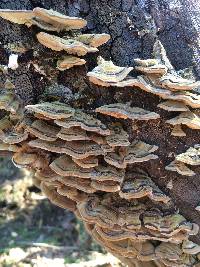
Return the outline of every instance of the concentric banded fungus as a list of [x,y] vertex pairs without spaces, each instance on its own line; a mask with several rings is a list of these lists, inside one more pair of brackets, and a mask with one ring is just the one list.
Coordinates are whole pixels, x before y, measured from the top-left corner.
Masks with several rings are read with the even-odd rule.
[[5,19],[10,21],[11,22],[19,24],[24,24],[28,26],[29,28],[32,24],[32,21],[31,21],[34,16],[33,12],[28,10],[14,10],[4,9],[0,9],[0,17],[4,18]]
[[74,56],[65,56],[64,58],[57,61],[57,68],[61,71],[65,71],[63,70],[69,69],[75,66],[83,65],[87,62],[85,60]]
[[135,140],[129,147],[125,148],[127,147],[120,148],[118,154],[113,152],[109,153],[108,154],[104,156],[105,161],[111,165],[112,165],[118,168],[126,168],[127,164],[130,164],[138,162],[144,162],[150,160],[159,158],[158,157],[158,156],[150,153],[156,152],[155,151],[159,148],[158,147],[154,145],[150,145],[141,141],[140,141]]
[[103,33],[101,34],[82,34],[78,35],[75,39],[87,45],[94,47],[98,47],[109,41],[110,37],[110,35],[108,34]]
[[183,163],[195,166],[196,165],[200,165],[200,146],[199,144],[195,144],[197,145],[194,145],[194,147],[190,147],[185,153],[180,154],[176,156],[176,160]]
[[93,69],[92,72],[88,72],[87,75],[88,76],[90,81],[98,85],[102,85],[102,83],[100,82],[116,83],[123,80],[129,73],[133,68],[131,67],[119,67],[115,65],[114,65],[112,61],[107,61],[102,58],[103,57],[98,57],[98,66]]
[[67,119],[60,119],[55,121],[56,124],[63,127],[63,128],[80,127],[85,130],[98,133],[102,135],[110,135],[110,131],[107,127],[107,126],[102,123],[101,121],[90,115],[85,113],[80,110],[76,110],[73,116]]
[[136,199],[141,198],[147,196],[151,199],[155,201],[159,201],[165,203],[169,202],[170,201],[170,197],[169,197],[162,192],[155,184],[151,179],[150,177],[135,174],[137,175],[132,174],[134,175],[128,180],[124,181],[124,182],[121,187],[121,192],[120,190],[119,194],[122,198],[129,199]]
[[46,47],[56,51],[60,51],[64,50],[70,54],[74,55],[83,56],[90,52],[97,52],[98,50],[97,48],[91,47],[88,46],[80,42],[73,39],[66,39],[53,35],[43,32],[41,32],[37,34],[37,38],[40,43]]
[[26,132],[19,133],[14,131],[13,132],[9,132],[11,133],[5,135],[3,139],[3,141],[4,143],[13,144],[21,143],[22,142],[28,138],[28,133]]
[[169,165],[165,167],[165,169],[170,171],[174,171],[180,174],[181,175],[190,176],[194,176],[195,174],[195,172],[190,169],[182,162],[175,160],[173,161],[169,164]]
[[76,209],[76,202],[75,202],[70,199],[60,195],[56,192],[55,188],[47,186],[45,183],[46,182],[41,182],[40,188],[52,203],[62,208],[72,210],[70,211],[75,211]]
[[183,124],[188,126],[189,128],[194,129],[200,130],[200,117],[194,113],[193,113],[189,111],[188,112],[184,112],[180,114],[180,115],[176,117],[166,121],[166,123],[168,123],[172,125]]
[[189,111],[189,109],[184,103],[177,101],[170,100],[163,102],[159,104],[158,103],[158,107],[168,111]]
[[74,109],[70,107],[65,104],[58,102],[54,102],[50,103],[48,102],[44,102],[44,103],[33,105],[27,105],[25,108],[29,111],[36,113],[51,119],[59,119],[68,118],[74,115],[75,111]]
[[193,90],[198,87],[200,86],[200,82],[196,82],[192,80],[185,79],[177,75],[170,74],[166,74],[168,75],[165,75],[158,80],[158,85],[164,88],[169,89],[173,91],[189,90]]
[[62,176],[72,176],[100,181],[106,181],[108,180],[113,181],[122,182],[124,177],[124,172],[122,171],[119,172],[118,170],[110,166],[109,167],[105,167],[100,165],[94,168],[83,168],[77,165],[72,161],[70,157],[63,155],[65,156],[61,156],[53,161],[50,165],[50,167],[53,171]]
[[25,129],[30,133],[35,136],[43,140],[50,141],[54,141],[57,139],[57,135],[60,130],[60,128],[50,124],[42,120],[35,120],[29,125],[27,125]]
[[79,159],[73,158],[72,159],[76,164],[83,168],[92,168],[98,166],[98,158],[94,156],[90,156],[88,157],[83,159]]
[[[199,246],[188,240],[190,235],[196,235],[198,231],[198,225],[189,222],[178,212],[178,208],[173,204],[172,199],[159,189],[147,173],[142,170],[142,162],[158,158],[154,153],[159,147],[132,138],[144,138],[150,134],[141,132],[139,126],[136,132],[128,123],[123,121],[119,124],[117,119],[145,120],[156,119],[160,117],[157,113],[148,111],[138,107],[131,107],[127,104],[120,103],[105,105],[104,96],[100,100],[91,97],[85,114],[85,96],[89,97],[92,92],[88,91],[82,95],[82,90],[66,88],[66,83],[62,86],[54,85],[49,87],[56,89],[43,92],[42,99],[61,99],[68,103],[72,102],[73,107],[59,102],[46,102],[27,106],[25,113],[22,101],[15,95],[14,86],[7,80],[0,94],[0,108],[4,117],[0,122],[0,150],[4,152],[10,150],[15,166],[31,168],[35,175],[35,183],[54,204],[72,210],[76,215],[86,226],[89,233],[110,252],[127,262],[130,266],[161,267],[169,266],[174,267],[198,266],[200,262],[200,251]],[[136,69],[144,74],[136,77],[129,76],[133,67],[120,67],[99,57],[97,67],[88,74],[90,81],[101,86],[131,87],[135,90],[140,89],[154,94],[167,100],[157,106],[168,111],[179,111],[184,112],[178,117],[186,116],[184,123],[179,121],[172,132],[175,136],[185,135],[181,130],[181,124],[185,124],[192,128],[199,129],[199,120],[198,115],[194,115],[187,106],[194,108],[200,108],[200,95],[185,90],[192,90],[199,86],[199,82],[181,78],[169,61],[161,43],[157,40],[154,46],[154,59],[135,60]],[[66,50],[68,54],[83,55],[89,52],[98,51],[97,47],[108,41],[110,36],[106,34],[82,34],[73,31],[68,33],[63,37],[40,32],[37,37],[42,44],[56,51]],[[54,11],[41,8],[36,8],[32,11],[11,12],[22,16],[18,22],[16,17],[10,18],[11,21],[28,25],[36,25],[47,31],[56,31],[80,29],[86,25],[86,21],[78,18],[71,18]],[[200,165],[199,144],[185,152],[176,156],[175,160],[166,169],[173,170],[183,175],[196,175],[184,164]],[[57,62],[57,68],[63,70],[78,65],[86,64],[85,60],[74,56],[66,55]],[[105,124],[98,120],[94,111],[97,104],[104,105],[95,111],[112,116],[106,120],[106,115],[102,120]],[[172,198],[176,193],[176,187],[169,178],[167,188],[172,189]],[[159,133],[153,136],[159,137],[162,132],[158,124]],[[53,82],[59,72],[56,71],[52,78]],[[117,96],[119,100],[126,99],[123,92],[123,97]],[[158,167],[157,173],[161,175],[163,171]],[[7,18],[11,15],[10,11],[5,13]],[[140,169],[134,166],[140,165]]]
[[62,153],[66,154],[78,159],[82,159],[92,155],[96,156],[101,155],[105,154],[104,153],[101,147],[97,144],[91,141],[73,141],[69,142],[67,141],[63,142],[62,140],[58,140],[51,142],[46,141],[38,139],[37,139],[30,141],[28,144],[32,147],[38,148],[42,149],[61,154]]
[[200,253],[200,246],[191,241],[187,240],[183,242],[182,247],[183,252],[187,254],[194,255],[198,253]]
[[62,139],[67,141],[80,140],[90,140],[90,139],[87,134],[85,130],[84,130],[79,127],[72,127],[68,129],[66,128],[61,128],[61,129],[57,135],[57,137],[61,138]]
[[80,29],[86,26],[87,23],[86,20],[82,19],[83,18],[72,17],[66,16],[58,12],[51,9],[49,10],[42,8],[37,7],[33,9],[33,13],[35,17],[34,20],[35,21],[40,20],[38,21],[42,21],[54,26],[57,30],[57,31],[66,30]]
[[121,125],[113,125],[111,132],[111,134],[105,138],[108,144],[113,147],[118,146],[129,146],[130,144],[129,140],[129,136],[127,132],[124,131]]
[[135,107],[131,107],[127,104],[117,103],[113,104],[111,104],[102,106],[96,109],[95,111],[101,113],[105,115],[108,115],[117,118],[125,119],[138,120],[144,120],[157,119],[161,116],[159,114],[145,110],[141,108]]

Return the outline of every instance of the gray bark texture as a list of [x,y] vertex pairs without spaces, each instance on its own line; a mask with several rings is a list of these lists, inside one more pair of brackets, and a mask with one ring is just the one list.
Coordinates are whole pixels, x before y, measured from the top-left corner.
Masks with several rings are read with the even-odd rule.
[[[88,21],[87,27],[82,32],[87,33],[107,33],[111,34],[111,40],[105,45],[100,48],[99,54],[106,59],[110,59],[121,66],[134,66],[134,58],[150,58],[155,40],[159,39],[165,47],[168,56],[176,70],[192,67],[194,75],[200,79],[200,2],[196,0],[22,0],[0,0],[0,9],[32,9],[36,7],[50,8],[71,16],[80,16]],[[86,72],[93,69],[96,65],[96,59],[98,55],[87,56],[87,66],[74,68],[61,73],[55,70],[55,63],[52,59],[56,54],[37,43],[35,35],[39,30],[35,27],[30,28],[10,23],[0,18],[0,40],[1,44],[0,51],[1,64],[7,64],[10,51],[7,44],[21,44],[28,47],[27,52],[22,54],[19,58],[20,66],[16,71],[9,71],[9,75],[16,88],[17,94],[27,103],[33,103],[37,102],[45,87],[55,81],[70,88],[75,93],[82,92],[84,102],[83,108],[88,109],[105,104],[113,103],[113,99],[119,99],[123,102],[131,101],[133,105],[157,112],[157,105],[160,101],[158,97],[140,90],[104,89],[90,84],[86,77]],[[200,142],[199,131],[184,129],[187,136],[180,139],[170,136],[170,127],[165,124],[165,120],[173,117],[169,112],[159,110],[162,119],[158,122],[138,123],[139,130],[131,136],[159,146],[158,156],[160,160],[146,162],[143,166],[153,178],[157,185],[172,198],[177,208],[188,220],[200,224],[200,214],[195,209],[200,200],[200,190],[199,175],[188,177],[177,175],[164,169],[172,160],[169,155],[181,153],[191,146]],[[33,66],[33,54],[34,62],[43,67],[46,76],[37,71]],[[200,235],[196,235],[192,240],[200,244]],[[166,186],[172,180],[173,187],[170,191]],[[197,165],[193,170],[200,174],[200,169]],[[127,129],[132,128],[127,124]],[[0,78],[1,83],[5,81]]]

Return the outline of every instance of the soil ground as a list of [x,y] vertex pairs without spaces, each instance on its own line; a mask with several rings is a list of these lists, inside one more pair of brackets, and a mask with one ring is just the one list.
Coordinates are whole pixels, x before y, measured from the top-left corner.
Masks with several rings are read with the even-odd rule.
[[13,166],[11,160],[4,158],[0,158],[0,266],[3,267],[61,267],[109,267],[113,266],[118,267],[122,266],[113,256],[107,253],[98,245],[94,242],[84,230],[82,223],[70,212],[59,208],[50,203],[32,183],[31,174],[28,170],[19,170]]

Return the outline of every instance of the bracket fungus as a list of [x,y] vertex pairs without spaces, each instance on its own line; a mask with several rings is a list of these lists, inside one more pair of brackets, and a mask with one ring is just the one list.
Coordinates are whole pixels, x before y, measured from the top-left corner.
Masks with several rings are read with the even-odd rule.
[[80,110],[76,110],[74,114],[74,115],[67,119],[61,119],[55,120],[55,123],[60,126],[67,129],[73,127],[80,127],[84,130],[91,132],[95,132],[101,135],[110,135],[110,131],[106,125],[101,122],[101,121],[90,115]]
[[131,67],[119,67],[115,65],[114,65],[112,61],[107,61],[102,58],[103,57],[98,57],[98,66],[91,71],[93,72],[88,72],[87,75],[88,76],[90,81],[98,85],[102,85],[102,82],[112,83],[116,83],[122,81],[129,73],[133,68]]
[[63,50],[70,54],[74,55],[83,56],[90,52],[96,52],[99,50],[98,49],[94,47],[90,47],[80,42],[73,39],[66,39],[50,34],[43,32],[41,32],[37,34],[37,38],[40,43],[46,47],[51,49],[55,51],[61,51]]
[[181,175],[190,176],[194,176],[195,174],[196,173],[189,168],[182,162],[175,160],[173,161],[168,165],[165,168],[165,169],[170,171],[174,171],[180,174]]
[[192,129],[200,130],[200,117],[196,114],[192,112],[188,111],[187,112],[183,112],[179,115],[176,117],[166,121],[166,123],[173,125],[173,126],[182,124],[187,126]]
[[65,71],[63,70],[69,69],[75,66],[78,66],[83,65],[87,62],[85,60],[78,57],[68,55],[61,59],[57,61],[57,68],[61,71]]
[[[143,171],[150,165],[143,166],[143,162],[158,159],[155,166],[164,160],[154,153],[159,147],[160,139],[148,132],[143,133],[143,127],[138,126],[138,130],[133,132],[130,123],[122,119],[139,120],[143,121],[161,119],[159,114],[141,108],[142,102],[139,107],[133,107],[123,102],[123,97],[118,103],[110,104],[102,95],[101,99],[91,98],[86,104],[85,97],[95,92],[84,91],[84,100],[74,96],[83,92],[81,86],[70,92],[70,102],[65,97],[64,85],[59,88],[59,92],[47,97],[45,92],[42,96],[46,102],[32,103],[24,107],[22,101],[15,93],[14,86],[7,80],[0,92],[0,107],[2,114],[0,121],[0,151],[8,151],[12,156],[13,163],[20,168],[28,168],[33,170],[35,183],[50,200],[55,205],[69,209],[74,212],[77,217],[82,220],[87,230],[96,241],[116,256],[135,266],[155,267],[198,266],[200,262],[200,250],[198,245],[189,240],[191,235],[196,235],[199,229],[198,225],[187,220],[181,214],[174,199],[174,187],[169,197],[161,188],[151,174]],[[183,112],[177,117],[166,122],[175,126],[172,132],[173,136],[185,136],[180,124],[199,130],[199,117],[197,111],[193,112],[191,108],[200,108],[200,96],[192,90],[199,87],[199,83],[190,79],[182,78],[175,70],[168,59],[164,48],[160,42],[156,41],[153,51],[154,58],[135,60],[135,74],[131,76],[132,66],[117,66],[111,61],[98,57],[98,66],[88,73],[89,81],[100,86],[121,88],[130,87],[135,91],[134,96],[140,89],[166,100],[157,106],[168,111]],[[0,16],[12,22],[29,26],[35,25],[48,32],[57,31],[57,35],[38,31],[37,38],[40,43],[51,49],[65,53],[62,58],[54,57],[57,62],[57,68],[62,71],[78,65],[86,64],[86,60],[78,57],[88,53],[98,51],[97,47],[107,42],[111,36],[107,34],[83,34],[79,31],[74,31],[82,28],[87,24],[84,19],[66,16],[52,10],[37,7],[32,11],[22,11],[0,10]],[[164,168],[188,176],[195,175],[194,171],[188,168],[186,164],[194,166],[200,165],[200,145],[196,145],[175,156],[175,160]],[[69,104],[48,100],[56,97]],[[159,167],[157,172],[161,176],[162,171]],[[68,31],[65,35],[58,32]],[[171,184],[166,187],[172,189]],[[147,126],[144,131],[149,131]]]
[[108,115],[117,118],[125,119],[138,120],[146,120],[157,119],[161,116],[159,114],[145,110],[141,108],[135,107],[131,107],[127,104],[117,103],[113,104],[111,104],[102,106],[96,109],[95,111],[105,115]]
[[195,147],[191,147],[184,153],[180,154],[176,156],[176,160],[180,162],[194,166],[200,165],[200,144],[196,144],[196,145],[193,146]]

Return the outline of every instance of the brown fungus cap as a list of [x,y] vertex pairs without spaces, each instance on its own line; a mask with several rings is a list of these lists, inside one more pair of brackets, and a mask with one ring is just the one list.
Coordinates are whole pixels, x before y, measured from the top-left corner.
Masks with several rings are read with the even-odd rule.
[[96,48],[90,47],[80,42],[73,39],[67,39],[61,38],[57,36],[49,34],[44,32],[41,32],[37,34],[37,38],[40,43],[45,46],[51,49],[56,51],[60,51],[64,50],[70,54],[74,55],[83,56],[90,52],[96,52],[99,50]]
[[187,126],[192,129],[200,130],[200,116],[190,111],[186,111],[188,112],[182,112],[181,114],[174,118],[168,120],[165,122],[175,126],[176,125],[183,124]]
[[169,111],[180,111],[184,112],[185,111],[189,111],[189,108],[183,103],[179,101],[168,100],[164,102],[162,102],[159,104],[158,105],[159,108]]
[[10,21],[11,22],[19,24],[24,24],[28,26],[29,28],[32,24],[32,21],[31,21],[34,16],[33,12],[29,10],[14,10],[4,9],[0,9],[0,17],[4,18],[5,19]]
[[146,120],[157,119],[161,116],[160,115],[154,112],[148,111],[141,108],[135,107],[131,107],[127,104],[119,103],[114,103],[116,104],[111,104],[102,106],[96,109],[95,111],[101,113],[105,115],[108,115],[117,118],[123,119],[140,120]]
[[169,171],[173,171],[179,173],[180,175],[189,176],[194,176],[195,174],[196,173],[189,168],[182,162],[175,160],[173,161],[168,165],[164,168]]
[[62,127],[58,134],[57,133],[57,137],[59,137],[59,138],[67,141],[86,140],[90,140],[90,139],[87,134],[87,132],[83,129],[79,127],[74,127],[68,128],[70,129],[64,128]]
[[52,152],[62,154],[66,154],[75,158],[80,159],[86,158],[89,156],[95,155],[93,156],[103,155],[104,153],[103,149],[97,144],[91,141],[71,141],[71,142],[59,140],[54,141],[50,142],[38,139],[36,139],[29,142],[29,146],[33,147],[38,148]]
[[105,33],[101,33],[103,34],[82,34],[78,35],[75,39],[87,45],[94,47],[98,47],[104,44],[105,43],[107,43],[110,39],[110,35]]
[[68,129],[72,127],[80,127],[84,130],[91,132],[95,132],[101,135],[110,135],[110,131],[106,125],[104,124],[99,120],[93,116],[86,113],[80,110],[76,110],[74,114],[74,115],[69,118],[65,119],[61,119],[55,120],[55,123],[58,125],[63,127],[64,128]]
[[35,17],[40,19],[40,20],[52,25],[56,27],[58,31],[63,30],[69,30],[80,29],[86,26],[87,22],[87,21],[81,18],[75,17],[70,17],[62,14],[58,12],[51,9],[49,10],[43,8],[37,7],[33,9],[33,13]]
[[175,125],[171,133],[171,135],[179,137],[183,137],[187,135],[186,134],[182,129],[181,125],[177,124],[179,125]]
[[46,117],[50,119],[59,119],[68,118],[74,115],[75,110],[71,107],[63,103],[57,102],[43,102],[43,103],[32,105],[28,105],[24,108],[27,109],[27,110],[35,113]]
[[39,138],[40,139],[48,141],[54,141],[57,139],[57,135],[60,130],[60,128],[54,125],[52,125],[46,122],[47,121],[39,120],[34,120],[30,125],[26,126],[26,131],[27,131],[31,134]]
[[83,65],[87,62],[85,60],[78,57],[68,55],[68,56],[63,57],[63,58],[58,60],[57,63],[57,68],[61,71],[63,71],[71,68],[75,66],[78,66]]

